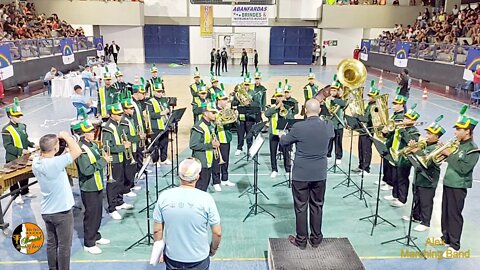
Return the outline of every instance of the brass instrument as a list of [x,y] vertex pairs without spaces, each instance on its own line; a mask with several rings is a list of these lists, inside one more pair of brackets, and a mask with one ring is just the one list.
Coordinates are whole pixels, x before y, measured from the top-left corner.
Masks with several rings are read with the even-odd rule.
[[344,59],[338,64],[337,69],[337,78],[343,86],[352,89],[358,88],[363,85],[367,78],[367,70],[362,62],[354,59]]
[[383,127],[387,127],[387,129],[391,130],[393,126],[393,132],[395,125],[394,119],[390,119],[388,108],[388,94],[383,94],[375,97],[375,105],[371,106],[370,113],[371,113],[373,128],[374,126],[376,136],[381,140],[385,140],[382,131]]
[[[221,154],[220,149],[221,148],[217,147],[213,149],[213,151],[214,159],[217,160],[218,158],[220,165],[225,163]],[[217,136],[216,135],[214,131],[212,134],[212,140],[218,142]]]
[[[144,125],[139,124],[137,127],[137,132],[140,136],[140,134],[145,134],[145,132],[143,126]],[[139,146],[140,148],[144,148],[146,144],[146,138],[142,138],[144,139],[140,139]]]
[[[126,151],[125,156],[127,160],[130,160],[130,164],[135,164],[136,162],[134,158],[133,153],[132,146],[134,145],[130,144],[132,145],[128,148],[126,148]],[[121,135],[122,143],[129,142],[127,135],[126,135],[124,131]]]
[[227,107],[219,111],[214,125],[221,126],[229,124],[234,123],[237,121],[237,116],[236,111],[232,109]]
[[282,103],[282,106],[280,106],[279,111],[279,116],[284,118],[288,115],[288,111],[289,111]]
[[418,148],[421,150],[425,149],[427,145],[427,143],[426,139],[422,138],[420,138],[420,139],[412,144],[407,145],[407,146],[402,149],[398,151],[393,150],[393,148],[390,148],[390,154],[393,160],[396,162],[399,160],[400,156],[404,156],[412,154],[412,150]]
[[[107,160],[107,171],[108,179],[107,183],[112,183],[117,182],[113,179],[113,175],[112,162],[109,160]],[[108,144],[106,144],[104,148],[101,149],[105,152],[108,157],[111,157],[111,153],[110,148]]]
[[427,124],[427,122],[413,122],[409,123],[397,122],[393,122],[393,124],[388,125],[387,128],[389,132],[393,132],[396,129],[402,129],[415,126],[421,126]]
[[146,117],[145,126],[145,130],[147,135],[152,135],[153,133],[151,126],[151,122],[150,113],[148,109],[146,110],[145,111],[145,119]]
[[361,115],[361,116],[365,115],[365,111],[366,111],[363,97],[364,91],[364,86],[354,89],[351,93],[352,98],[350,100],[349,98],[350,109],[353,115]]
[[425,156],[421,156],[417,157],[419,162],[421,163],[424,168],[427,168],[430,161],[439,166],[440,166],[443,161],[448,157],[444,155],[443,156],[442,152],[447,149],[451,150],[452,154],[457,152],[459,148],[460,142],[456,137],[452,138],[448,142],[443,145],[441,145],[437,146],[434,150],[427,155]]
[[238,89],[236,89],[237,87],[234,88],[237,90],[233,93],[235,93],[235,97],[236,97],[240,104],[239,106],[246,106],[250,105],[253,101],[247,90],[244,89],[243,85]]

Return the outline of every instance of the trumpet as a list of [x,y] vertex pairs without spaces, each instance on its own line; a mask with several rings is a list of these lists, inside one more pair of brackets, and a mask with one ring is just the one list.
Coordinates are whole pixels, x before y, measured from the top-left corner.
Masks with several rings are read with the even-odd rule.
[[[125,155],[127,160],[130,160],[130,164],[135,164],[136,162],[133,155],[132,145],[128,148],[126,148],[126,153]],[[122,143],[129,142],[127,135],[126,135],[124,131],[121,135]]]
[[397,163],[400,157],[400,156],[404,156],[412,154],[412,151],[417,148],[419,148],[421,150],[425,149],[427,145],[427,143],[426,139],[422,138],[421,137],[418,141],[408,145],[402,149],[398,151],[397,151],[392,148],[390,148],[390,154],[392,158]]
[[146,119],[145,124],[145,128],[146,134],[150,136],[151,134],[152,136],[153,132],[151,126],[151,120],[149,110],[147,110],[149,109],[145,110],[145,117]]
[[[113,177],[112,162],[109,160],[107,160],[107,174],[108,178],[107,183],[113,183],[117,181],[113,179]],[[104,153],[105,156],[105,154],[110,157],[111,157],[111,155],[110,146],[107,144],[105,144],[105,147],[101,149]]]
[[441,153],[447,149],[451,150],[452,154],[457,152],[459,150],[460,140],[455,137],[451,139],[446,143],[442,145],[437,146],[434,150],[427,155],[425,156],[421,156],[417,157],[417,158],[424,168],[427,168],[429,163],[432,162],[437,165],[440,166],[443,161],[448,157]]
[[[139,135],[144,134],[145,134],[145,132],[143,126],[144,125],[138,124],[137,128],[137,132]],[[144,148],[146,144],[146,138],[142,138],[144,139],[140,139],[139,146],[140,148]]]
[[427,122],[413,122],[409,123],[399,122],[395,122],[391,121],[393,122],[388,122],[388,123],[386,126],[386,127],[389,132],[393,132],[396,129],[402,129],[415,126],[421,126],[427,124]]
[[[221,154],[220,149],[219,147],[215,147],[213,150],[214,158],[215,160],[219,160],[219,163],[220,165],[225,163]],[[212,133],[212,137],[213,141],[218,141],[217,137],[215,133]]]

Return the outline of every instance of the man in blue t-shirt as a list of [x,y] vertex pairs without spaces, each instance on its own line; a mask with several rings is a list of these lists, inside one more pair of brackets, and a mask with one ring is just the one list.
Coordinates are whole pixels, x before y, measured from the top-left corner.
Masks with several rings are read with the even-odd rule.
[[[72,191],[65,167],[70,164],[81,154],[82,150],[72,137],[67,132],[63,131],[57,135],[53,134],[44,135],[40,140],[39,144],[41,152],[41,156],[34,158],[32,165],[32,171],[38,181],[42,195],[41,208],[41,214],[46,226],[47,234],[47,257],[49,269],[70,270],[70,257],[73,233],[73,216],[72,209],[74,202]],[[59,139],[63,139],[67,143],[68,153],[57,156],[56,155],[60,148]]]
[[[164,240],[165,246],[164,255],[160,255],[159,260],[161,262],[165,261],[167,270],[172,269],[208,269],[210,262],[209,257],[215,255],[221,240],[221,230],[219,214],[215,203],[211,195],[194,187],[199,178],[202,167],[200,161],[194,158],[188,158],[180,163],[179,168],[179,175],[182,183],[179,187],[164,191],[159,196],[153,215],[155,221],[154,230],[154,255],[163,247],[159,244]],[[212,238],[211,243],[208,238],[209,226],[212,232]]]

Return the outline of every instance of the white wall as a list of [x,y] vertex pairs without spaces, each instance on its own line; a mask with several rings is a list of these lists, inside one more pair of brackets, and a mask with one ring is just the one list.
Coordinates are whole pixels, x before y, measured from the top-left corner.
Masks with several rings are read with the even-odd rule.
[[349,58],[353,58],[353,51],[357,45],[360,45],[361,40],[363,36],[363,29],[359,28],[360,29],[322,29],[322,45],[324,40],[338,40],[338,45],[331,47],[327,47],[327,65],[337,65],[342,59]]
[[[200,26],[191,26],[189,30],[190,46],[190,64],[210,64],[210,52],[212,49],[212,37],[204,38],[200,36]],[[232,33],[232,28],[230,27],[214,27],[214,33]]]
[[[258,53],[259,57],[259,65],[269,65],[269,56],[270,34],[270,27],[236,27],[235,30],[236,33],[249,33],[256,32],[256,49]],[[248,61],[253,63],[253,56],[248,56],[252,58]]]
[[187,17],[187,1],[183,0],[174,0],[176,1],[168,0],[144,0],[145,7],[144,12],[145,16],[153,16],[176,17]]
[[121,47],[119,54],[118,59],[118,63],[144,63],[144,52],[143,31],[143,27],[115,26],[100,26],[100,33],[104,38],[104,43],[109,43],[110,45],[112,40]]

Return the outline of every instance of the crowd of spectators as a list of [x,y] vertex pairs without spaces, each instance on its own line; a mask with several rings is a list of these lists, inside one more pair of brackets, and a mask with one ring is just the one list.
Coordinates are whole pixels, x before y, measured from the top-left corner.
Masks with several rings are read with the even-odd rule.
[[419,56],[426,58],[433,57],[434,50],[436,55],[434,60],[453,61],[453,55],[455,48],[457,48],[457,54],[465,56],[469,47],[455,47],[458,46],[480,46],[480,4],[475,9],[468,5],[460,10],[456,4],[449,15],[445,11],[435,12],[426,7],[424,12],[420,12],[415,22],[411,25],[405,27],[401,24],[396,24],[393,31],[383,31],[378,38],[384,45],[382,49],[388,52],[394,51],[396,42],[401,41],[412,42],[410,53],[419,53]]
[[[20,2],[17,3],[13,2],[9,4],[0,4],[0,42],[9,45],[13,59],[18,59],[20,54],[20,49],[23,57],[29,57],[52,54],[54,49],[58,49],[58,41],[47,40],[47,39],[61,37],[71,37],[75,38],[79,46],[86,48],[86,38],[82,27],[75,29],[64,20],[60,20],[57,14],[52,14],[50,17],[45,14],[37,14],[34,3]],[[31,40],[42,40],[37,42]],[[21,41],[21,46],[18,42]]]

